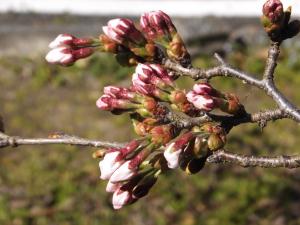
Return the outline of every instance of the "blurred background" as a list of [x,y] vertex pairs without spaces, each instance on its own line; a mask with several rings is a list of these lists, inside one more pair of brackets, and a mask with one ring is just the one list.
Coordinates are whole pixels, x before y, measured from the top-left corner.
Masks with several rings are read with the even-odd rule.
[[[138,22],[138,16],[144,11],[162,9],[174,17],[174,22],[186,42],[193,59],[194,66],[205,68],[215,65],[212,55],[216,51],[223,55],[228,62],[241,69],[261,76],[267,52],[268,41],[259,21],[263,0],[121,0],[100,1],[91,0],[0,0],[0,113],[5,120],[6,130],[8,134],[30,137],[44,137],[55,130],[93,139],[116,141],[127,141],[135,137],[127,115],[117,116],[97,110],[95,102],[102,92],[103,87],[110,84],[127,86],[133,69],[119,66],[112,55],[98,54],[86,60],[79,61],[72,67],[64,68],[47,64],[43,58],[48,50],[48,43],[60,33],[70,33],[76,36],[98,36],[101,32],[101,27],[110,19],[124,15]],[[104,191],[107,184],[99,179],[98,161],[92,158],[93,149],[61,146],[29,146],[12,149],[4,149],[0,151],[0,225],[142,225],[184,225],[203,224],[207,225],[230,224],[293,225],[300,224],[300,170],[248,168],[226,165],[215,165],[209,164],[198,174],[190,176],[178,170],[162,176],[148,196],[134,204],[119,211],[114,211],[111,206],[111,196]],[[270,122],[263,131],[255,124],[244,125],[233,129],[229,136],[227,149],[238,153],[260,155],[299,154],[300,132],[299,126],[287,119],[274,123]],[[300,83],[300,43],[299,36],[284,43],[276,75],[276,81],[279,87],[295,104],[300,105],[299,87]],[[213,85],[226,92],[237,92],[248,111],[253,112],[274,107],[272,101],[257,89],[243,84],[239,81],[226,78],[213,79]],[[293,5],[295,18],[300,16],[300,8],[299,1],[282,1]],[[192,81],[188,79],[180,79],[179,85],[187,89],[191,87]]]

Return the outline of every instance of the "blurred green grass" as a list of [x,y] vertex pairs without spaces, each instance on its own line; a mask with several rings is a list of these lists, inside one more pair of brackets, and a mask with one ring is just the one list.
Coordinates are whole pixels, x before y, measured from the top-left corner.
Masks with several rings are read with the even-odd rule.
[[[209,225],[250,224],[273,225],[290,224],[300,224],[300,174],[298,170],[245,168],[229,165],[208,165],[197,175],[189,176],[180,171],[174,171],[161,177],[159,181],[150,194],[133,205],[116,212],[111,207],[111,196],[105,192],[105,182],[99,180],[98,161],[91,158],[92,149],[76,147],[56,146],[29,146],[10,149],[5,149],[0,152],[0,225],[82,225],[147,224],[165,225],[169,224],[180,225],[205,224]],[[83,137],[117,141],[126,141],[134,137],[127,115],[117,116],[97,110],[94,103],[105,85],[112,84],[126,86],[130,83],[129,75],[134,69],[120,67],[111,56],[101,55],[77,63],[73,67],[63,68],[47,65],[42,59],[14,58],[0,58],[0,108],[0,113],[4,117],[8,134],[32,137],[43,137],[54,131],[61,131]],[[283,120],[275,123],[270,122],[262,132],[257,125],[249,124],[233,129],[228,138],[228,149],[239,153],[260,155],[297,154],[300,145],[299,126],[288,120]],[[281,90],[298,105],[300,104],[299,86],[300,82],[300,61],[291,59],[290,54],[296,49],[284,49],[276,75],[276,79]],[[217,78],[212,82],[216,87],[229,92],[237,92],[249,111],[256,111],[273,107],[273,103],[258,90],[243,84],[239,81],[226,78]],[[254,48],[242,54],[235,52],[227,58],[235,66],[255,74],[262,74],[266,49],[262,48]],[[215,64],[211,58],[204,56],[194,60],[194,65],[205,68]],[[190,88],[193,82],[187,78],[182,78],[178,85],[183,88]]]

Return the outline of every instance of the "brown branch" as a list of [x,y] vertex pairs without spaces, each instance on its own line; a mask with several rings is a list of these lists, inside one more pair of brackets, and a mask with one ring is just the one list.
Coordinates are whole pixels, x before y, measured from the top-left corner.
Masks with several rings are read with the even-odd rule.
[[32,138],[14,137],[5,135],[4,137],[3,133],[2,133],[0,141],[0,148],[9,147],[16,147],[22,145],[41,145],[58,144],[69,145],[80,146],[84,146],[100,148],[112,148],[121,147],[125,144],[120,143],[116,143],[108,142],[93,140],[86,139],[74,136],[66,135],[59,135],[55,134],[48,138]]
[[208,157],[207,161],[211,163],[226,163],[235,164],[244,167],[254,167],[273,168],[277,168],[282,167],[290,169],[296,168],[300,168],[300,157],[299,155],[295,156],[286,156],[282,155],[282,156],[269,157],[263,156],[259,157],[253,156],[249,156],[232,153],[224,150],[220,150],[215,152],[210,156]]
[[221,65],[206,70],[198,68],[184,68],[179,64],[172,61],[168,59],[164,60],[164,66],[170,70],[177,73],[177,75],[188,76],[196,80],[201,79],[210,79],[217,76],[230,77],[236,78],[242,80],[243,82],[256,87],[262,90],[275,101],[278,107],[282,112],[279,118],[288,118],[292,119],[300,124],[300,110],[287,99],[277,88],[274,82],[274,74],[277,63],[278,58],[280,51],[279,46],[281,45],[278,43],[272,43],[269,49],[268,57],[266,63],[263,79],[260,80],[251,75],[240,71],[227,65],[219,55],[215,55],[215,56]]

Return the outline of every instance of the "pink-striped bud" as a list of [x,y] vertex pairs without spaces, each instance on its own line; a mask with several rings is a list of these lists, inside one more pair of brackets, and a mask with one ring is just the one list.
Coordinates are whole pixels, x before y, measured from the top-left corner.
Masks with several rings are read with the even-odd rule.
[[279,0],[267,0],[263,6],[263,12],[264,16],[270,20],[270,22],[275,23],[279,22],[283,19],[284,15],[283,6],[282,2]]
[[137,30],[132,21],[128,19],[123,19],[125,18],[119,19],[113,19],[108,22],[107,26],[103,26],[103,32],[110,38],[120,44],[128,45],[128,43],[132,43],[138,45],[143,45],[147,42],[146,41],[141,32]]
[[131,101],[124,99],[117,99],[109,95],[105,94],[104,94],[97,100],[96,104],[99,109],[108,111],[119,110],[123,110],[134,109],[139,107],[139,105],[131,102]]
[[208,95],[199,95],[194,92],[195,91],[189,91],[186,96],[188,101],[194,105],[197,108],[201,110],[207,111],[211,111],[212,110],[217,106],[214,100],[214,98]]
[[136,93],[132,92],[130,89],[121,87],[111,86],[108,86],[104,87],[104,94],[111,96],[115,98],[124,99],[129,99],[131,100],[137,98]]
[[141,17],[140,22],[141,27],[147,37],[148,38],[153,40],[162,38],[166,38],[170,41],[172,40],[172,36],[176,33],[176,29],[170,18],[167,14],[162,11],[158,10],[160,11],[153,11],[148,13],[144,13]]
[[161,66],[157,64],[141,64],[140,62],[136,68],[135,72],[138,74],[139,74],[141,80],[147,83],[151,83],[157,86],[162,88],[165,86],[172,86],[174,85],[172,80],[167,71]]
[[204,82],[202,83],[198,83],[193,86],[193,89],[196,94],[201,95],[208,95],[216,97],[220,95],[219,94],[217,90],[212,87],[209,83]]
[[117,209],[121,209],[124,206],[129,204],[133,202],[134,200],[132,196],[131,192],[126,190],[124,191],[120,188],[114,192],[112,200],[113,208],[117,210]]
[[138,73],[134,73],[132,76],[132,79],[133,89],[137,92],[144,95],[152,95],[152,94],[156,88],[155,85],[151,84],[148,84],[143,81]]
[[49,51],[45,58],[49,63],[54,64],[58,64],[64,66],[69,66],[79,59],[85,58],[93,54],[94,50],[91,48],[85,48],[75,49],[75,50],[68,47],[65,47],[61,46],[63,47],[58,47],[53,49]]
[[55,48],[64,46],[79,47],[87,47],[93,44],[93,39],[89,38],[76,38],[75,36],[68,34],[60,34],[49,44],[49,48]]
[[175,142],[173,142],[167,146],[164,152],[164,156],[168,163],[168,167],[172,169],[174,169],[178,167],[179,166],[180,158],[181,153],[184,151],[188,144],[194,137],[194,136],[191,132],[187,132],[179,137]]

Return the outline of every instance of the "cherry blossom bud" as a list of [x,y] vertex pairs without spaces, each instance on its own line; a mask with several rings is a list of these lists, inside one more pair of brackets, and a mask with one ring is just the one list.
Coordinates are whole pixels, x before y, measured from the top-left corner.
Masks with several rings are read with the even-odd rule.
[[154,11],[147,13],[145,13],[141,16],[140,23],[142,29],[145,33],[146,36],[150,39],[166,38],[170,40],[171,40],[173,35],[176,33],[176,29],[169,16],[162,11],[158,10],[160,11]]
[[46,56],[46,59],[49,63],[54,64],[58,64],[66,66],[71,65],[75,62],[75,60],[73,56],[72,51],[70,48],[64,47],[57,47],[59,48],[55,48],[50,51],[49,52]]
[[120,44],[129,45],[133,44],[140,45],[145,45],[146,41],[141,32],[136,29],[133,22],[131,20],[122,18],[122,19],[117,18],[119,19],[113,19],[108,22],[107,26],[103,26],[103,32],[110,38]]
[[107,152],[103,159],[99,162],[99,166],[101,174],[100,178],[104,180],[109,179],[110,179],[112,175],[124,162],[122,155],[123,154],[119,151],[117,151]]
[[176,141],[168,145],[164,152],[164,156],[166,159],[168,163],[168,167],[172,169],[174,169],[178,167],[179,165],[180,156],[181,154],[187,146],[190,141],[194,138],[194,136],[191,132],[187,132],[179,137]]
[[104,94],[109,95],[115,98],[122,99],[137,100],[138,98],[137,94],[136,93],[131,91],[130,89],[121,87],[111,86],[108,86],[104,87]]
[[64,46],[79,47],[87,47],[94,43],[94,40],[90,38],[77,38],[72,35],[68,34],[60,34],[49,44],[49,48],[55,48]]
[[173,139],[174,133],[174,128],[170,125],[163,125],[159,126],[156,126],[150,130],[151,140],[152,143],[162,145],[166,144],[171,140]]
[[131,163],[131,161],[127,161],[119,167],[111,176],[110,178],[110,182],[114,182],[112,183],[118,182],[125,181],[129,179],[135,175],[137,174],[137,169],[136,167],[132,168]]
[[131,193],[128,191],[124,191],[120,188],[114,192],[112,200],[113,208],[117,210],[117,209],[121,209],[124,206],[129,204],[133,202],[134,200]]
[[263,11],[262,9],[264,16],[266,16],[272,23],[276,23],[282,20],[284,16],[283,7],[283,5],[281,1],[279,0],[267,0],[263,6]]
[[218,97],[222,95],[221,93],[212,87],[209,83],[205,82],[201,83],[198,83],[193,86],[193,90],[196,94],[201,95],[207,95],[215,97]]
[[211,134],[208,139],[207,141],[208,147],[211,151],[215,151],[218,150],[224,146],[225,144],[224,140],[219,136],[221,135],[215,134]]
[[139,108],[139,104],[135,104],[128,100],[124,99],[117,99],[109,95],[105,94],[104,94],[97,100],[96,104],[99,109],[108,111],[119,110],[127,110],[132,109]]
[[216,104],[213,98],[214,97],[212,97],[208,95],[199,95],[194,92],[195,91],[189,91],[186,96],[189,102],[193,104],[196,108],[201,109],[199,110],[209,111],[213,110],[216,106]]
[[58,47],[48,51],[50,52],[46,55],[46,59],[49,63],[54,64],[58,64],[64,66],[69,66],[79,59],[88,57],[89,56],[92,54],[93,54],[94,50],[91,48],[83,48],[77,49],[75,50],[68,47]]

